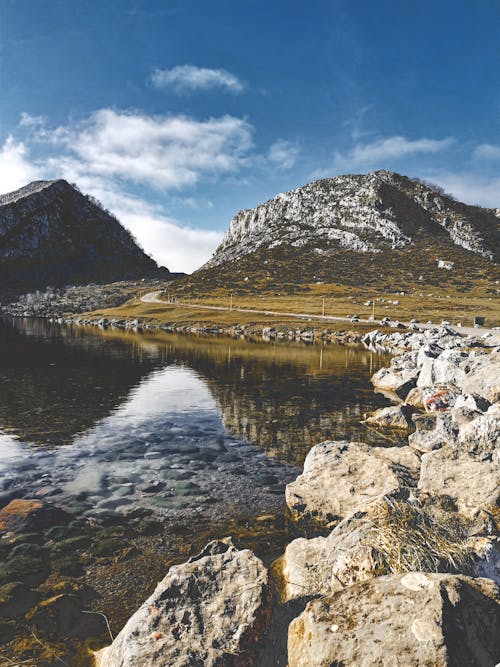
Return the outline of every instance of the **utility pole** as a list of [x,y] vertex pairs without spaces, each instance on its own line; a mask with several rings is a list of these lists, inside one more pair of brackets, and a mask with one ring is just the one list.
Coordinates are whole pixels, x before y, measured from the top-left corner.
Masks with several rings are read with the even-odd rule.
[[326,316],[325,315],[325,298],[326,297],[322,296],[322,317]]
[[232,311],[233,305],[233,294],[231,290],[230,295],[229,306],[229,310]]
[[372,304],[372,318],[374,322],[375,320],[375,297],[373,297]]

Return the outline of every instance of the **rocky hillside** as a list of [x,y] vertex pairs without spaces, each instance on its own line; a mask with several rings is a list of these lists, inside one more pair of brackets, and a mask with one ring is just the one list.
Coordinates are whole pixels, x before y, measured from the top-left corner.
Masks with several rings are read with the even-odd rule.
[[4,291],[17,292],[48,286],[105,282],[149,276],[169,276],[167,269],[159,269],[155,261],[145,254],[127,230],[92,197],[84,195],[64,180],[34,182],[14,192],[0,196],[0,283]]
[[253,270],[284,278],[287,270],[291,281],[310,282],[317,279],[332,282],[358,283],[376,281],[395,271],[418,280],[420,275],[438,272],[447,279],[465,270],[489,270],[500,260],[500,210],[470,206],[454,200],[437,187],[387,171],[378,171],[364,175],[349,175],[316,181],[292,191],[280,194],[254,209],[240,211],[232,220],[226,236],[212,258],[201,270],[200,275],[214,278],[217,272],[225,274],[227,266],[236,274]]

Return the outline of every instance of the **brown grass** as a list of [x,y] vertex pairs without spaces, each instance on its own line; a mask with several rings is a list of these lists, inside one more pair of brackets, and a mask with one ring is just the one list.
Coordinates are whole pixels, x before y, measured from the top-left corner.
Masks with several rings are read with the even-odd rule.
[[474,551],[468,537],[468,526],[455,514],[438,509],[426,510],[416,504],[384,498],[370,506],[369,517],[373,525],[373,546],[377,552],[384,570],[393,573],[418,571],[431,572],[447,571],[466,572],[474,560]]

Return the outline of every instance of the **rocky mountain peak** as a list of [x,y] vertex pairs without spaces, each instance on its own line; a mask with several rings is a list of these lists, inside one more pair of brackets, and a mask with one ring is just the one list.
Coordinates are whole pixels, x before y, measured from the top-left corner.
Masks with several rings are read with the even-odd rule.
[[132,236],[111,213],[107,211],[92,197],[84,194],[64,180],[35,181],[15,191],[0,196],[0,278],[4,291],[25,291],[29,289],[72,284],[80,284],[138,278],[155,275],[168,275],[168,271],[159,269],[156,263],[137,244]]
[[395,250],[410,247],[423,238],[435,237],[476,254],[487,260],[499,261],[500,249],[498,218],[493,210],[467,205],[456,201],[439,187],[386,170],[380,170],[365,174],[352,174],[317,180],[289,192],[281,193],[253,209],[242,210],[233,219],[221,244],[205,267],[212,267],[249,255],[258,249],[286,247],[307,248],[319,254],[334,254],[337,249],[376,255],[389,249]]

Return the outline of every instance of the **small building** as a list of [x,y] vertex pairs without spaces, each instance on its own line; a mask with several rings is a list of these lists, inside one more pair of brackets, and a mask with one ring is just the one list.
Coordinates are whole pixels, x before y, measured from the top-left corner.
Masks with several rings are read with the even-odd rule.
[[484,326],[485,322],[485,317],[483,316],[475,316],[474,319],[474,326]]

